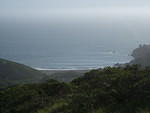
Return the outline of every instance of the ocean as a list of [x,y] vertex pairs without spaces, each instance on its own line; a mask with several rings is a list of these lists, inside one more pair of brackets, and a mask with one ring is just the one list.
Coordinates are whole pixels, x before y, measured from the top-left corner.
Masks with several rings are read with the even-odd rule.
[[150,22],[146,19],[128,19],[100,18],[101,19],[92,20],[88,19],[84,20],[58,20],[60,19],[54,20],[21,20],[13,19],[3,20],[5,19],[0,20],[0,58],[4,58],[6,59],[15,61],[38,69],[92,69],[99,68],[107,66],[112,66],[117,63],[124,63],[128,62],[133,59],[130,55],[131,55],[133,49],[137,47],[140,44],[150,44],[150,37],[149,39],[150,33],[149,31],[150,27]]

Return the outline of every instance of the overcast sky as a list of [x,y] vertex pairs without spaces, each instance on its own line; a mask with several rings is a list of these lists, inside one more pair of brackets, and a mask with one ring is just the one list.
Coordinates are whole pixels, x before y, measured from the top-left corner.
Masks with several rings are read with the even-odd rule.
[[0,8],[5,9],[25,9],[32,8],[30,9],[39,8],[92,8],[99,7],[97,8],[104,7],[149,7],[150,5],[150,0],[0,0]]
[[0,0],[0,11],[1,15],[4,14],[8,13],[9,14],[16,13],[21,12],[19,13],[25,12],[32,13],[30,12],[39,13],[39,12],[42,13],[49,12],[54,13],[63,11],[64,12],[78,13],[83,12],[101,12],[103,9],[103,12],[112,11],[119,11],[124,13],[127,12],[127,13],[134,12],[139,13],[137,12],[143,13],[147,12],[150,13],[150,9],[149,11],[150,5],[150,0]]

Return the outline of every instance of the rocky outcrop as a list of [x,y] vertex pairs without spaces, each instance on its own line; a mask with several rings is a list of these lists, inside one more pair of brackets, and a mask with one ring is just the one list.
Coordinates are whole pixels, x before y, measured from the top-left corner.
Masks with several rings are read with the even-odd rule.
[[128,64],[138,64],[142,66],[150,66],[150,45],[139,45],[139,47],[134,50],[133,50],[132,54],[131,54],[134,59]]

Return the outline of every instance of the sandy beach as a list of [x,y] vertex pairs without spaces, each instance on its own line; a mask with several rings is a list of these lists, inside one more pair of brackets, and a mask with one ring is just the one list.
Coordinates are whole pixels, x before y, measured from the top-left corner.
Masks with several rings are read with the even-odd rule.
[[91,70],[75,70],[65,69],[61,70],[57,69],[59,70],[53,69],[49,69],[47,70],[40,70],[41,72],[45,74],[50,78],[55,79],[59,81],[65,82],[69,82],[72,81],[72,80],[82,76],[87,72]]

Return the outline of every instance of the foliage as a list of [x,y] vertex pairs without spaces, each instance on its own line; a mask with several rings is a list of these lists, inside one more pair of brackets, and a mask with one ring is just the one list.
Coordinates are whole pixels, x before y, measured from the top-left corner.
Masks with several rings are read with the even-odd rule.
[[0,59],[0,88],[7,87],[5,86],[10,86],[23,83],[35,83],[43,81],[41,80],[47,75],[45,75],[39,71],[36,70],[22,64],[17,63],[10,61],[2,59]]
[[58,81],[53,81],[53,83],[51,79],[51,82],[42,83],[36,84],[29,84],[19,85],[5,89],[1,90],[0,93],[0,113],[29,113],[34,112],[41,108],[45,107],[45,106],[53,104],[55,101],[61,97],[63,97],[64,98],[66,94],[68,94],[70,91],[69,87],[66,84],[57,82]]
[[150,68],[140,68],[137,64],[132,66],[127,66],[123,68],[117,67],[108,67],[101,69],[93,70],[87,73],[83,76],[79,78],[74,80],[68,84],[58,82],[54,80],[48,80],[47,82],[35,84],[30,84],[18,85],[4,89],[0,91],[0,112],[3,113],[149,113],[150,111]]

